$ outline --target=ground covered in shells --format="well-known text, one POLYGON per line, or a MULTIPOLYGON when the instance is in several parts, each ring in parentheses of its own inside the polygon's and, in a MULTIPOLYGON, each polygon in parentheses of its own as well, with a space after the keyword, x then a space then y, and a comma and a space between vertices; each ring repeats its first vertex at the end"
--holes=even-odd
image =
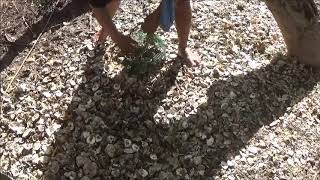
MULTIPOLYGON (((138 76, 126 72, 121 62, 124 58, 118 56, 119 52, 109 39, 102 48, 93 50, 88 41, 98 27, 87 8, 80 4, 66 2, 58 9, 13 83, 8 87, 12 78, 48 20, 47 14, 37 17, 30 12, 19 16, 15 11, 21 7, 8 3, 0 14, 3 19, 17 18, 11 22, 1 23, 1 48, 1 61, 1 77, 0 162, 0 172, 18 179, 68 179, 72 180, 139 179, 320 179, 320 96, 319 72, 298 63, 292 58, 285 57, 285 46, 273 17, 262 1, 223 0, 210 1, 194 0, 193 5, 193 22, 189 46, 199 52, 202 57, 201 66, 189 68, 176 57, 177 41, 176 29, 172 28, 168 34, 159 29, 157 33, 167 45, 166 58, 163 64, 152 71, 138 76), (82 7, 81 11, 68 11, 82 7)), ((134 1, 124 0, 115 18, 115 22, 121 31, 128 34, 142 22, 144 17, 157 7, 158 1, 134 1)))

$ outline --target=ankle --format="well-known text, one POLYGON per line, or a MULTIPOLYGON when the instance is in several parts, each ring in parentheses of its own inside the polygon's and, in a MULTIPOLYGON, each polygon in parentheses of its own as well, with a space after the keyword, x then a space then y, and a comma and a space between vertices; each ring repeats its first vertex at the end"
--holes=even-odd
POLYGON ((187 47, 183 46, 184 47, 179 46, 178 49, 178 53, 186 53, 187 49, 187 47))

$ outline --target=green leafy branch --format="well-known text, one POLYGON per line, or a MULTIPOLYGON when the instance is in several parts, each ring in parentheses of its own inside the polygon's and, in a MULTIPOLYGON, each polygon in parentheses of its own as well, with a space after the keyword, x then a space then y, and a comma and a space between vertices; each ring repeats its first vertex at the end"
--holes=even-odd
POLYGON ((134 56, 127 56, 122 62, 126 71, 130 74, 140 75, 148 73, 155 70, 156 68, 161 66, 163 64, 165 57, 165 52, 166 46, 164 42, 159 36, 152 34, 147 34, 140 31, 139 31, 132 34, 132 38, 136 40, 139 46, 137 52, 134 56))

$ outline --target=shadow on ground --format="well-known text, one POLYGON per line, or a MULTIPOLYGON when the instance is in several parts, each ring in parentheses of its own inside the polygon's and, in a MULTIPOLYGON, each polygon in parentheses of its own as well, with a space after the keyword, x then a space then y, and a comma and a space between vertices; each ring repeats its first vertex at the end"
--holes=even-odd
MULTIPOLYGON (((41 33, 43 29, 49 20, 50 14, 46 14, 35 24, 31 25, 31 29, 27 29, 15 42, 10 44, 6 53, 0 56, 0 73, 13 62, 13 61, 19 54, 21 52, 30 45, 30 43, 36 39, 41 33)), ((87 0, 73 0, 64 6, 63 6, 61 10, 56 9, 53 14, 51 19, 47 27, 44 31, 46 33, 49 29, 51 32, 57 30, 61 27, 63 22, 67 22, 89 11, 89 8, 87 0)), ((67 2, 69 0, 64 0, 67 2)))
POLYGON ((148 170, 148 176, 144 179, 209 179, 213 176, 219 175, 221 162, 227 160, 229 156, 236 155, 262 126, 266 126, 283 115, 289 107, 295 104, 305 97, 317 82, 315 75, 310 69, 300 68, 298 74, 291 64, 271 64, 243 75, 234 76, 226 80, 216 80, 207 91, 208 101, 200 106, 195 114, 167 124, 155 122, 154 117, 159 107, 168 108, 162 100, 166 97, 168 90, 174 86, 177 74, 181 66, 176 61, 168 66, 168 70, 159 74, 156 80, 149 76, 142 79, 128 78, 125 72, 121 72, 115 77, 108 77, 103 71, 103 60, 100 56, 98 59, 88 60, 84 75, 84 81, 75 93, 71 104, 65 118, 65 123, 56 135, 56 141, 53 145, 55 150, 46 172, 46 179, 67 179, 65 175, 79 180, 83 176, 88 179, 128 179, 133 176, 141 180, 145 172, 141 169, 148 170), (211 136, 211 143, 207 143, 211 136))

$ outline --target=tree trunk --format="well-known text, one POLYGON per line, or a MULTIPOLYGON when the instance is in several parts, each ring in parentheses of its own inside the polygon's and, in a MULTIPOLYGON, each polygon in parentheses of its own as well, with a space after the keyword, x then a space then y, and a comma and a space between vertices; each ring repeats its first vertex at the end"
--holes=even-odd
POLYGON ((296 56, 300 62, 316 67, 320 67, 320 26, 318 20, 319 18, 317 8, 314 0, 265 0, 268 7, 272 13, 283 35, 288 51, 288 55, 292 56, 296 56))

